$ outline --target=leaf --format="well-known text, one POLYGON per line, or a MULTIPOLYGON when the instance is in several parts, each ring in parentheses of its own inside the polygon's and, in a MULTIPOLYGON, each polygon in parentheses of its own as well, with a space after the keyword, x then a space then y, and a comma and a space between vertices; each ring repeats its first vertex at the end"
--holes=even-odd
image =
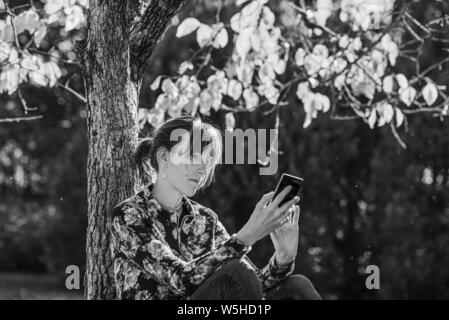
POLYGON ((162 109, 158 108, 152 108, 147 114, 147 121, 154 127, 156 127, 163 122, 165 117, 165 113, 162 109))
POLYGON ((5 92, 9 95, 13 94, 17 89, 19 84, 19 69, 18 65, 16 65, 0 72, 0 92, 5 92))
POLYGON ((377 108, 373 108, 370 115, 368 119, 368 123, 370 128, 373 129, 375 125, 377 116, 376 109, 377 108))
POLYGON ((36 60, 34 56, 30 54, 25 54, 25 51, 23 54, 23 57, 20 63, 22 67, 23 67, 28 70, 37 70, 38 68, 37 63, 36 65, 36 60))
POLYGON ((314 98, 315 96, 316 105, 316 109, 321 111, 325 113, 329 110, 331 105, 329 97, 320 93, 315 93, 314 98))
POLYGON ((210 41, 213 33, 213 29, 210 27, 204 24, 202 24, 198 27, 197 31, 196 36, 197 34, 197 42, 200 47, 204 47, 205 45, 210 44, 210 41))
POLYGON ((408 106, 410 106, 413 102, 416 96, 417 92, 413 87, 409 87, 405 89, 401 89, 399 92, 399 96, 401 100, 402 101, 408 106))
POLYGON ((235 126, 235 120, 233 112, 229 112, 225 114, 226 129, 229 130, 231 132, 234 130, 235 126))
POLYGON ((176 37, 181 38, 179 37, 183 37, 192 33, 199 28, 201 24, 197 19, 193 18, 187 18, 181 22, 178 27, 176 33, 176 37))
POLYGON ((28 75, 31 82, 39 86, 46 86, 48 83, 48 79, 42 74, 38 71, 30 71, 28 75))
POLYGON ((243 91, 243 97, 245 101, 246 108, 250 110, 254 109, 259 103, 259 96, 252 90, 248 88, 243 91))
POLYGON ((137 117, 138 122, 140 130, 141 128, 142 130, 147 122, 147 119, 148 109, 144 108, 138 108, 137 117))
POLYGON ((264 92, 264 96, 267 98, 268 102, 274 105, 275 104, 278 102, 279 95, 279 90, 273 85, 267 85, 269 86, 265 86, 264 92))
POLYGON ((245 32, 240 33, 237 37, 236 44, 236 51, 239 56, 243 58, 244 58, 251 48, 251 34, 250 30, 247 29, 243 31, 245 32))
POLYGON ((47 27, 45 24, 41 24, 37 30, 35 32, 33 36, 36 46, 39 46, 42 41, 44 38, 47 32, 47 27))
POLYGON ((266 26, 271 27, 274 25, 275 21, 275 16, 272 10, 266 6, 264 6, 263 9, 263 15, 262 13, 263 22, 266 26))
POLYGON ((230 20, 231 29, 235 32, 240 32, 241 28, 241 12, 238 12, 232 16, 230 20))
POLYGON ((199 97, 194 97, 196 98, 190 98, 187 103, 184 107, 184 110, 192 116, 193 116, 196 114, 200 100, 199 97))
POLYGON ((213 47, 218 49, 226 47, 226 46, 228 42, 228 35, 227 31, 223 26, 218 32, 214 40, 213 47))
POLYGON ((392 37, 388 34, 387 34, 382 37, 381 41, 381 45, 383 49, 387 52, 390 63, 393 66, 395 66, 397 57, 399 52, 399 50, 396 44, 391 38, 392 37))
POLYGON ((0 43, 5 42, 13 42, 14 40, 14 35, 11 24, 11 16, 7 16, 5 20, 0 20, 0 43))
POLYGON ((317 44, 313 49, 313 54, 314 54, 321 57, 327 58, 329 55, 329 51, 327 47, 321 44, 317 44))
POLYGON ((262 47, 261 42, 261 38, 259 34, 257 33, 251 33, 250 37, 251 41, 251 45, 252 49, 256 52, 260 52, 262 47))
POLYGON ((383 103, 381 106, 382 110, 382 118, 386 121, 384 122, 388 123, 393 119, 394 115, 394 110, 391 104, 387 103, 383 103))
POLYGON ((0 42, 0 63, 2 63, 7 59, 9 58, 11 50, 12 47, 7 43, 5 42, 0 42))
POLYGON ((383 80, 383 91, 388 94, 393 92, 394 83, 393 76, 391 75, 387 75, 383 80))
POLYGON ((85 21, 85 16, 83 10, 80 6, 76 5, 72 6, 69 12, 66 7, 65 11, 67 15, 67 10, 69 13, 65 20, 65 31, 70 31, 80 27, 85 21))
POLYGON ((14 21, 17 34, 19 34, 24 31, 27 30, 31 33, 33 33, 35 29, 39 26, 39 16, 33 9, 29 9, 29 10, 23 12, 14 18, 14 21))
POLYGON ((399 127, 401 126, 404 120, 404 115, 402 111, 398 108, 395 108, 396 114, 396 126, 399 127))
POLYGON ((221 108, 222 104, 222 94, 218 94, 213 96, 212 107, 215 111, 217 111, 221 108))
POLYGON ((302 48, 300 48, 296 51, 295 56, 295 62, 297 66, 301 66, 300 67, 304 65, 305 61, 306 51, 302 48))
POLYGON ((57 81, 62 75, 61 69, 57 63, 53 61, 49 61, 45 63, 42 66, 41 72, 48 78, 48 84, 51 88, 52 87, 56 84, 57 81))
POLYGON ((430 106, 434 104, 438 97, 438 90, 434 84, 430 82, 429 81, 425 87, 424 87, 422 91, 423 97, 426 102, 428 106, 430 106))
POLYGON ((228 84, 228 87, 227 94, 235 100, 238 100, 242 94, 242 89, 243 91, 242 85, 240 82, 235 80, 236 79, 231 79, 228 84))
POLYGON ((164 111, 166 111, 171 102, 171 100, 164 92, 157 97, 155 104, 155 108, 158 109, 160 109, 164 111))
POLYGON ((19 61, 19 54, 16 48, 14 47, 12 47, 10 51, 8 62, 13 65, 13 64, 17 64, 19 61))
POLYGON ((405 89, 409 86, 407 78, 402 74, 397 74, 396 77, 397 82, 398 80, 398 84, 401 89, 405 89))
POLYGON ((248 1, 250 0, 236 0, 236 6, 239 6, 248 1))
POLYGON ((356 37, 352 42, 352 47, 357 51, 361 49, 363 44, 362 43, 361 39, 359 38, 361 37, 356 37))
POLYGON ((253 78, 254 72, 254 65, 250 63, 242 63, 236 66, 236 70, 237 78, 241 81, 244 86, 244 87, 248 87, 251 83, 253 78))
POLYGON ((207 86, 211 93, 214 93, 215 95, 220 94, 226 94, 228 87, 228 79, 226 78, 226 74, 221 69, 214 74, 210 75, 207 80, 207 86))
POLYGON ((277 63, 274 66, 274 70, 278 75, 283 74, 286 70, 286 62, 284 60, 280 59, 279 59, 277 63))
POLYGON ((158 89, 160 85, 161 80, 161 76, 158 76, 152 83, 150 86, 150 89, 153 90, 153 91, 158 89))
POLYGON ((342 75, 337 76, 334 81, 334 85, 338 90, 342 90, 343 87, 346 81, 346 79, 345 74, 340 74, 342 75))
POLYGON ((178 69, 178 73, 181 75, 182 75, 188 70, 193 70, 194 66, 193 65, 190 61, 185 61, 181 63, 178 69))
POLYGON ((212 106, 213 100, 213 96, 212 94, 208 89, 204 90, 200 93, 200 113, 201 113, 205 115, 210 115, 210 110, 212 106))
POLYGON ((316 3, 317 10, 315 13, 315 17, 317 21, 317 24, 321 26, 325 26, 326 24, 327 19, 332 15, 333 8, 333 4, 332 0, 317 0, 317 5, 316 3))
POLYGON ((312 118, 310 114, 306 114, 306 116, 305 120, 303 124, 303 128, 305 128, 309 127, 312 122, 312 118))
POLYGON ((303 83, 299 83, 297 89, 296 94, 299 99, 302 100, 309 94, 310 94, 309 84, 306 82, 301 82, 303 83))
POLYGON ((311 88, 315 88, 319 85, 319 81, 317 79, 310 77, 308 80, 310 84, 311 88))
POLYGON ((339 47, 344 49, 348 47, 349 43, 349 39, 348 35, 344 34, 345 35, 341 36, 338 43, 339 47))
POLYGON ((178 89, 172 81, 171 79, 164 79, 164 80, 162 83, 162 91, 172 97, 177 97, 179 92, 178 92, 179 90, 178 89))
POLYGON ((44 9, 47 14, 50 15, 54 14, 63 9, 63 5, 62 1, 58 0, 48 0, 45 5, 44 9))

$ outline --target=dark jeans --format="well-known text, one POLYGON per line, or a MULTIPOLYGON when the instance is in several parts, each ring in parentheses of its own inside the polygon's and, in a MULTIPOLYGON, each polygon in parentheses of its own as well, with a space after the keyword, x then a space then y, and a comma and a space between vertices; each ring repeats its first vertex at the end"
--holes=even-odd
MULTIPOLYGON (((244 260, 231 260, 214 273, 207 278, 189 298, 192 300, 261 300, 263 297, 262 285, 253 267, 244 260)), ((320 296, 309 279, 304 276, 296 274, 288 276, 276 286, 267 291, 265 297, 266 300, 322 300, 320 296)))

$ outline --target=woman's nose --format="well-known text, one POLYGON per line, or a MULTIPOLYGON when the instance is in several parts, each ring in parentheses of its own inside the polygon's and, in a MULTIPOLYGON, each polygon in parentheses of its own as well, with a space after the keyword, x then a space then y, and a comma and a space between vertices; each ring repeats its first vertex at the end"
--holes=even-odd
POLYGON ((201 166, 203 167, 198 168, 197 170, 197 174, 202 176, 203 175, 204 175, 206 171, 205 167, 201 166))

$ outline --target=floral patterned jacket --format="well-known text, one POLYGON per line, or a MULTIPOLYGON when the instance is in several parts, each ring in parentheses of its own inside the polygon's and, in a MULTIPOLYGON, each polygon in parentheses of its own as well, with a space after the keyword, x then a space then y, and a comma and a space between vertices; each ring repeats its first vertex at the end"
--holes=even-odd
POLYGON ((216 271, 226 262, 231 259, 243 259, 251 265, 257 273, 263 286, 264 292, 273 287, 294 271, 294 261, 287 267, 277 266, 273 253, 268 264, 262 269, 257 268, 246 255, 252 249, 235 242, 218 219, 215 212, 185 197, 182 200, 185 209, 180 213, 165 211, 151 195, 153 184, 148 184, 139 192, 117 205, 112 212, 111 237, 111 248, 118 299, 187 299, 209 275, 216 271))

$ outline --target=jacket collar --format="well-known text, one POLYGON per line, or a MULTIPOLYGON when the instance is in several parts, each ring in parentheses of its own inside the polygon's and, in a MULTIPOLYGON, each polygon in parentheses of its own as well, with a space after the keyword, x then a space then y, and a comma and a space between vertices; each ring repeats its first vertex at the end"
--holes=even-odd
MULTIPOLYGON (((163 210, 164 210, 159 202, 153 197, 153 193, 152 193, 154 185, 154 183, 149 183, 143 186, 143 188, 139 194, 145 199, 148 203, 156 208, 159 213, 163 210)), ((191 200, 187 197, 184 194, 181 199, 181 201, 183 205, 187 210, 188 214, 192 215, 197 214, 198 214, 198 209, 193 205, 191 200)), ((172 211, 168 211, 169 213, 174 212, 172 211)))

